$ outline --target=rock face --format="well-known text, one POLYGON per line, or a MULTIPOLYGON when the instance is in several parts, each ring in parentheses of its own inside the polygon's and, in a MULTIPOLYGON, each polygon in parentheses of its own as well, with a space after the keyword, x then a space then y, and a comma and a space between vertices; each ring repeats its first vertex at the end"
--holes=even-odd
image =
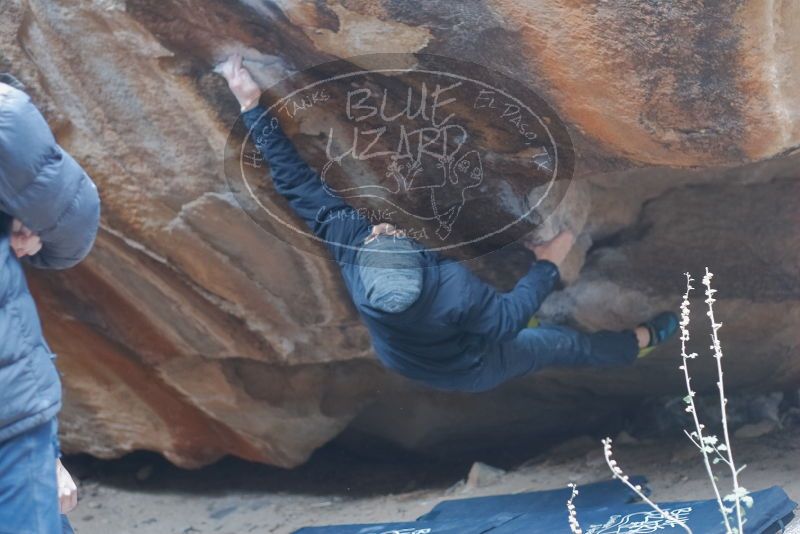
MULTIPOLYGON (((62 427, 64 449, 110 458, 138 448, 159 451, 181 466, 200 466, 227 453, 288 468, 303 463, 314 450, 344 432, 350 442, 368 444, 377 439, 417 450, 451 450, 514 442, 521 444, 601 428, 610 417, 641 396, 683 392, 674 343, 634 367, 621 371, 554 371, 522 379, 491 393, 475 396, 432 393, 386 373, 375 361, 367 335, 347 297, 335 264, 265 233, 237 206, 223 176, 223 149, 239 108, 212 67, 233 51, 242 51, 263 86, 322 62, 375 52, 421 52, 469 59, 514 78, 544 98, 567 125, 575 147, 575 174, 557 220, 578 227, 581 239, 564 269, 569 286, 549 299, 541 315, 592 329, 630 326, 660 308, 677 308, 687 269, 699 279, 705 266, 715 271, 729 388, 776 389, 800 381, 800 214, 796 148, 800 143, 800 5, 787 1, 744 0, 710 7, 690 0, 666 3, 484 0, 471 2, 391 0, 266 1, 158 0, 3 0, 0 4, 0 70, 10 70, 26 84, 61 142, 97 180, 104 204, 102 229, 92 255, 79 267, 63 273, 30 272, 30 279, 66 385, 62 427)), ((500 288, 510 287, 532 259, 520 246, 512 246, 469 262, 470 267, 500 288)), ((312 158, 324 147, 312 134, 292 132, 312 158)), ((712 363, 697 364, 696 388, 713 387, 712 363)), ((707 329, 696 297, 695 337, 702 351, 707 329)))

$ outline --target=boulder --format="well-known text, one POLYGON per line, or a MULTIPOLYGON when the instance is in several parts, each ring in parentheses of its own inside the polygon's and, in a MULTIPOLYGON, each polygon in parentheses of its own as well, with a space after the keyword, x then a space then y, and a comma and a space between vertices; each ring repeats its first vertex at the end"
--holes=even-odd
POLYGON ((486 464, 481 462, 475 462, 470 469, 465 484, 465 490, 469 491, 488 486, 499 482, 506 473, 506 471, 486 464))
MULTIPOLYGON (((800 380, 800 240, 797 169, 800 140, 800 37, 793 25, 800 15, 798 4, 754 0, 708 5, 687 0, 665 3, 484 0, 475 2, 392 0, 343 0, 280 2, 188 0, 6 0, 0 3, 0 71, 9 70, 24 82, 61 142, 97 181, 103 201, 102 227, 93 254, 79 267, 63 272, 28 272, 47 335, 57 354, 66 394, 61 423, 63 449, 109 458, 140 449, 158 451, 180 466, 198 467, 228 454, 284 467, 301 465, 313 451, 338 436, 358 448, 380 443, 421 451, 450 453, 513 443, 525 447, 598 431, 643 396, 684 393, 676 344, 670 343, 630 370, 547 371, 479 396, 432 392, 385 372, 375 361, 367 334, 346 294, 336 267, 318 244, 298 244, 252 221, 228 185, 224 171, 225 145, 239 109, 213 67, 232 52, 241 52, 263 88, 324 62, 363 54, 416 52, 469 60, 515 80, 549 105, 569 132, 574 150, 574 177, 545 233, 570 225, 581 235, 565 270, 566 286, 547 302, 541 317, 590 329, 626 327, 680 302, 686 270, 699 280, 706 265, 714 270, 727 383, 731 390, 775 390, 800 380)), ((532 256, 517 243, 490 252, 468 250, 468 266, 500 289, 509 289, 528 266, 532 256)), ((325 148, 318 116, 289 130, 305 156, 318 165, 325 148)), ((515 215, 522 197, 513 192, 484 194, 480 212, 484 221, 515 215)), ((701 353, 707 345, 701 294, 694 294, 693 334, 701 353)), ((705 354, 695 367, 697 389, 714 387, 713 361, 705 354)), ((485 129, 486 142, 501 149, 502 132, 485 129)), ((519 184, 514 161, 502 162, 519 184)), ((287 208, 274 198, 275 208, 291 220, 287 208)))

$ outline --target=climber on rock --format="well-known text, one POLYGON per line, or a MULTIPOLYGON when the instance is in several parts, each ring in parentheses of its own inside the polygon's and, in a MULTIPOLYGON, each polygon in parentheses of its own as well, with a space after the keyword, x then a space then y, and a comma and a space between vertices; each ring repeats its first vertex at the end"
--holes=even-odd
POLYGON ((677 316, 665 311, 635 328, 622 331, 603 331, 587 334, 565 326, 549 325, 529 328, 527 323, 559 281, 559 267, 575 241, 572 233, 565 231, 541 246, 528 245, 537 258, 528 272, 509 293, 500 293, 477 278, 464 265, 427 250, 392 225, 386 223, 370 226, 364 218, 331 216, 338 212, 346 213, 354 211, 344 200, 325 191, 319 175, 304 162, 274 118, 259 103, 260 89, 242 63, 241 56, 234 55, 218 67, 241 106, 243 121, 270 168, 274 186, 319 239, 324 241, 341 270, 347 288, 370 333, 376 353, 385 366, 406 377, 441 390, 476 392, 489 390, 513 378, 551 367, 610 367, 630 365, 649 348, 662 343, 678 329, 677 316))
POLYGON ((57 416, 61 407, 61 384, 52 353, 44 338, 35 304, 28 289, 21 262, 37 268, 65 269, 81 261, 92 247, 99 223, 99 198, 95 185, 79 165, 56 142, 46 122, 17 81, 9 75, 0 74, 0 532, 51 534, 73 532, 63 514, 77 505, 77 488, 61 463, 57 435, 57 416))

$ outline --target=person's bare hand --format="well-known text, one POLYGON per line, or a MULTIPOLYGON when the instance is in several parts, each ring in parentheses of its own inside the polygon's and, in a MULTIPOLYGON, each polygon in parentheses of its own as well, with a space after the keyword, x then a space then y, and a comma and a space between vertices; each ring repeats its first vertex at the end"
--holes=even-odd
POLYGON ((372 227, 370 235, 365 239, 364 243, 367 244, 374 240, 381 235, 385 235, 399 237, 406 237, 405 231, 399 230, 391 223, 381 223, 372 227))
POLYGON ((575 242, 575 235, 569 230, 564 230, 551 240, 546 243, 539 245, 527 245, 529 249, 533 251, 536 256, 537 260, 546 260, 551 262, 558 266, 562 263, 571 249, 575 242))
POLYGON ((77 506, 78 498, 77 488, 71 476, 58 458, 56 464, 57 483, 60 509, 60 514, 65 514, 70 512, 77 506))
POLYGON ((230 89, 242 107, 242 111, 247 111, 256 105, 261 94, 261 91, 258 85, 253 79, 250 73, 246 68, 242 66, 242 56, 239 54, 234 54, 217 67, 216 71, 220 73, 226 80, 230 89))
POLYGON ((35 234, 21 223, 18 219, 14 219, 12 225, 12 229, 10 241, 11 248, 14 250, 15 254, 18 258, 35 255, 43 247, 39 236, 35 234))

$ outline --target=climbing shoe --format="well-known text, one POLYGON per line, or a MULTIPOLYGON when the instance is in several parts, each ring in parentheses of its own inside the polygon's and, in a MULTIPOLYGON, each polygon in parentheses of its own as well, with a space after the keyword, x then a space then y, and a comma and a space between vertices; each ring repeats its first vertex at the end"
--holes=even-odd
POLYGON ((663 343, 677 332, 679 324, 677 315, 672 312, 662 312, 657 315, 648 321, 639 325, 647 329, 649 333, 650 340, 648 346, 641 349, 638 354, 639 358, 646 356, 658 345, 663 343))

